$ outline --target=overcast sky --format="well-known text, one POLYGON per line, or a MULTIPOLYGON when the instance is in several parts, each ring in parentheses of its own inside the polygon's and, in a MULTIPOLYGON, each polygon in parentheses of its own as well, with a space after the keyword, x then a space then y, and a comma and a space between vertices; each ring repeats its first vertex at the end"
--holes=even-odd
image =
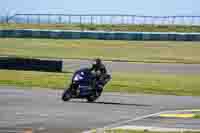
POLYGON ((200 15, 200 0, 0 0, 0 9, 1 15, 5 13, 13 14, 16 13, 50 13, 83 14, 93 14, 97 13, 101 14, 125 14, 148 15, 156 15, 160 16, 165 15, 200 15))

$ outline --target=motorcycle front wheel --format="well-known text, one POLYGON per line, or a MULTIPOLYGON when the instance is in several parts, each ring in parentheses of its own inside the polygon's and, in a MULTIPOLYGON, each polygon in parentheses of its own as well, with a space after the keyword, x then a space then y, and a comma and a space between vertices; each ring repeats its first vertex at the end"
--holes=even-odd
POLYGON ((69 90, 67 89, 63 92, 62 96, 62 100, 65 101, 69 101, 71 98, 71 94, 69 90))

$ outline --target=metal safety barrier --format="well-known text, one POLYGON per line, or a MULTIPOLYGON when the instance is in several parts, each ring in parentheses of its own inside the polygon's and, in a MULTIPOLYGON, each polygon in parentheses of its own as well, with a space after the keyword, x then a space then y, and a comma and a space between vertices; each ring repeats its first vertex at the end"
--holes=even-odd
POLYGON ((160 40, 161 41, 200 41, 200 33, 186 33, 166 32, 116 32, 96 31, 74 31, 54 30, 0 30, 0 37, 13 37, 18 38, 16 37, 23 38, 48 38, 67 39, 93 39, 112 40, 145 40, 150 41, 148 40, 156 41, 160 40))

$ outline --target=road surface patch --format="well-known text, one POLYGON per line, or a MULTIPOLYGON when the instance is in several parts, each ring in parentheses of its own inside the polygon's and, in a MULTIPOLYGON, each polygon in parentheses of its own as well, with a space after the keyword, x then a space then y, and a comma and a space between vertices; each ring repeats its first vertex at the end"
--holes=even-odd
MULTIPOLYGON (((200 127, 199 129, 181 128, 175 128, 171 127, 169 128, 161 127, 151 126, 135 125, 131 125, 131 123, 138 121, 144 120, 150 118, 158 118, 159 120, 159 117, 168 118, 188 118, 190 119, 195 118, 196 114, 196 113, 200 112, 200 110, 198 109, 192 109, 190 110, 182 110, 164 111, 160 112, 143 116, 135 118, 125 121, 123 121, 112 124, 100 129, 97 129, 96 132, 103 130, 103 131, 110 130, 125 130, 142 131, 148 131, 157 132, 155 131, 161 132, 159 131, 166 132, 183 132, 187 131, 196 132, 200 132, 200 127)), ((94 131, 95 130, 90 130, 83 133, 93 133, 94 131)))
POLYGON ((196 109, 192 109, 194 110, 184 110, 180 111, 182 110, 175 112, 173 112, 169 113, 171 112, 160 114, 159 113, 159 117, 166 118, 198 118, 198 117, 200 114, 200 110, 196 109))
POLYGON ((199 128, 199 130, 195 129, 191 129, 177 128, 170 128, 156 127, 140 126, 134 126, 126 125, 128 126, 123 126, 111 129, 112 130, 128 130, 132 131, 130 130, 141 131, 156 132, 199 132, 200 130, 199 128))
POLYGON ((172 118, 194 118, 195 116, 195 114, 160 114, 159 117, 172 118))

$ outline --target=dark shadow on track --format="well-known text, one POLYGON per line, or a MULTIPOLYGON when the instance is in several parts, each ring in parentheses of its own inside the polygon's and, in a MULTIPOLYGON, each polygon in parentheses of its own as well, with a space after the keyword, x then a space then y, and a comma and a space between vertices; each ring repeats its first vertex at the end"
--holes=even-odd
POLYGON ((81 103, 85 104, 83 103, 88 104, 88 103, 91 104, 98 104, 111 105, 127 106, 134 106, 147 107, 151 107, 151 105, 139 104, 127 103, 113 102, 101 102, 103 101, 96 102, 92 102, 78 101, 68 101, 71 103, 81 103))

